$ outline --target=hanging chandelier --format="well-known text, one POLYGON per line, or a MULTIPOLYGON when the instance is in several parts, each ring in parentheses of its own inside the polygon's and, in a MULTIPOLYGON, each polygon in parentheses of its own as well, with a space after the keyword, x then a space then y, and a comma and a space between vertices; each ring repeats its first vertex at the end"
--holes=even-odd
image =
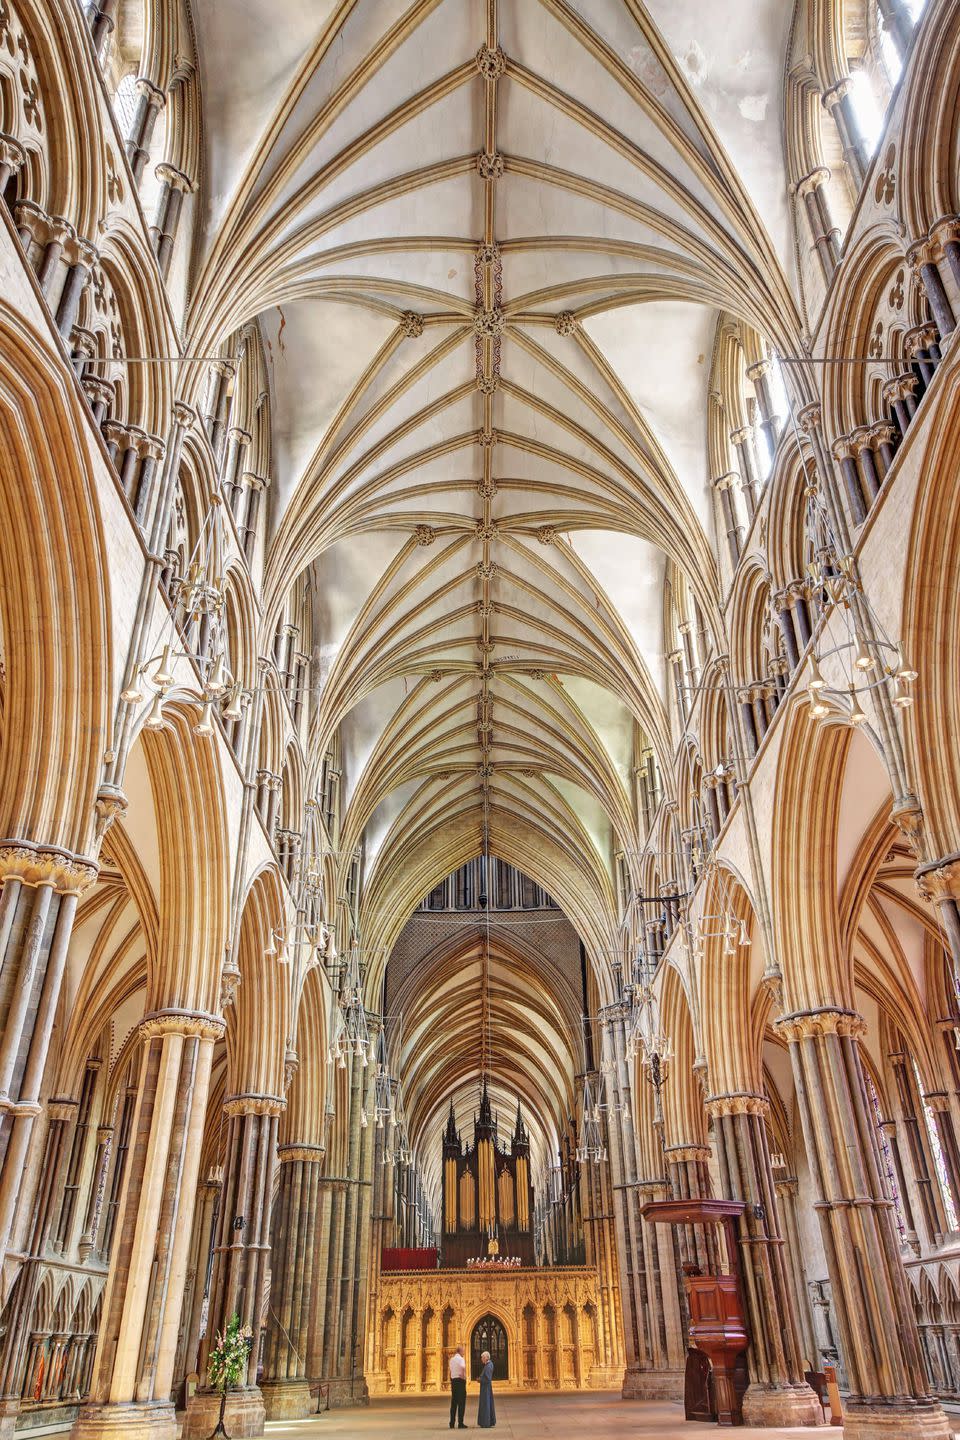
POLYGON ((826 620, 818 627, 811 657, 811 674, 806 691, 812 717, 819 720, 838 715, 856 729, 868 720, 861 701, 866 696, 885 688, 894 707, 903 710, 914 704, 910 687, 918 675, 905 661, 900 645, 889 637, 866 596, 852 555, 840 555, 827 508, 817 484, 811 480, 806 489, 805 533, 811 557, 808 564, 808 582, 811 595, 819 598, 826 620), (841 634, 829 633, 829 617, 837 616, 841 634))
POLYGON ((364 1067, 368 1065, 372 1044, 363 997, 363 980, 359 949, 354 945, 350 949, 341 982, 339 998, 334 1015, 334 1031, 327 1057, 341 1069, 346 1068, 348 1056, 352 1055, 361 1060, 364 1067))
POLYGON ((710 858, 707 863, 705 872, 716 878, 714 893, 716 897, 715 908, 712 912, 700 914, 695 921, 685 920, 684 924, 693 958, 698 961, 703 959, 707 942, 713 940, 722 941, 722 955, 729 957, 735 956, 739 949, 750 947, 751 943, 747 922, 737 915, 733 903, 732 887, 729 873, 710 858))
POLYGON ((376 1044, 376 1070, 374 1078, 374 1110, 376 1129, 382 1129, 385 1121, 392 1123, 396 1118, 396 1083, 389 1072, 385 1031, 385 1027, 381 1027, 376 1044))
POLYGON ((594 1099, 589 1077, 585 1077, 583 1089, 582 1108, 582 1120, 578 1145, 575 1151, 577 1162, 599 1164, 607 1160, 607 1151, 603 1137, 603 1122, 601 1108, 594 1099))

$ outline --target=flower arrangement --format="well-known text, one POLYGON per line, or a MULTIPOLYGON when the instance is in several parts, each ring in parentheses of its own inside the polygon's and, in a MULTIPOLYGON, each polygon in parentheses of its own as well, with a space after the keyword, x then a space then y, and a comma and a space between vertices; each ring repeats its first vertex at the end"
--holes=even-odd
POLYGON ((236 1312, 222 1331, 217 1332, 215 1345, 211 1348, 208 1364, 208 1375, 210 1386, 220 1394, 220 1407, 218 1423, 209 1440, 219 1435, 229 1440, 224 1424, 226 1397, 227 1391, 238 1386, 244 1377, 253 1339, 251 1328, 242 1325, 236 1312))

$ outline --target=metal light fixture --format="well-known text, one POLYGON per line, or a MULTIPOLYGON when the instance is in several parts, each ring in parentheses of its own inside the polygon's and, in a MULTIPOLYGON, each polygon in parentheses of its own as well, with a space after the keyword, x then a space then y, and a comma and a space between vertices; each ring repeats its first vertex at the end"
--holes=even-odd
POLYGON ((856 729, 867 723, 868 716, 863 707, 862 698, 885 687, 893 705, 902 711, 914 703, 909 688, 918 675, 905 661, 901 646, 889 637, 864 592, 853 555, 840 555, 827 506, 816 483, 811 480, 806 489, 805 529, 812 558, 808 566, 808 583, 811 595, 819 597, 827 620, 819 626, 811 657, 807 692, 811 717, 819 721, 835 714, 856 729), (832 628, 828 622, 831 616, 838 617, 832 628))
POLYGON ((594 1100, 589 1077, 585 1077, 583 1089, 582 1106, 582 1120, 578 1145, 575 1151, 577 1162, 599 1164, 607 1160, 607 1151, 603 1138, 603 1125, 600 1107, 594 1100))

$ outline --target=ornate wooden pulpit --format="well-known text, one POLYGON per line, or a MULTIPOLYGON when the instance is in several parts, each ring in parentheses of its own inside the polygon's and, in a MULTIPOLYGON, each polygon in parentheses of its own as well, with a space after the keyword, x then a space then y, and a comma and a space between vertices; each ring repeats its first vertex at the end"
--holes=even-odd
POLYGON ((740 1280, 738 1220, 746 1205, 736 1200, 658 1200, 646 1204, 640 1213, 650 1222, 676 1225, 709 1224, 721 1226, 725 1236, 728 1273, 684 1274, 684 1281, 690 1316, 689 1337, 692 1344, 709 1359, 712 1369, 717 1423, 729 1426, 742 1424, 741 1397, 736 1381, 738 1366, 749 1344, 740 1280))

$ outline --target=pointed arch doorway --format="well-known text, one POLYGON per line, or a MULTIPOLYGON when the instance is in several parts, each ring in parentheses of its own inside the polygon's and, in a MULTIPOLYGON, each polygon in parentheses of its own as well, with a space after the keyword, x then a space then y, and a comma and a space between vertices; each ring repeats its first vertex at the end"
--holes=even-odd
POLYGON ((480 1357, 484 1351, 489 1351, 494 1367, 493 1379, 503 1381, 508 1380, 508 1337, 504 1326, 494 1315, 487 1314, 477 1322, 472 1332, 470 1345, 471 1363, 471 1379, 478 1380, 481 1368, 480 1357))

